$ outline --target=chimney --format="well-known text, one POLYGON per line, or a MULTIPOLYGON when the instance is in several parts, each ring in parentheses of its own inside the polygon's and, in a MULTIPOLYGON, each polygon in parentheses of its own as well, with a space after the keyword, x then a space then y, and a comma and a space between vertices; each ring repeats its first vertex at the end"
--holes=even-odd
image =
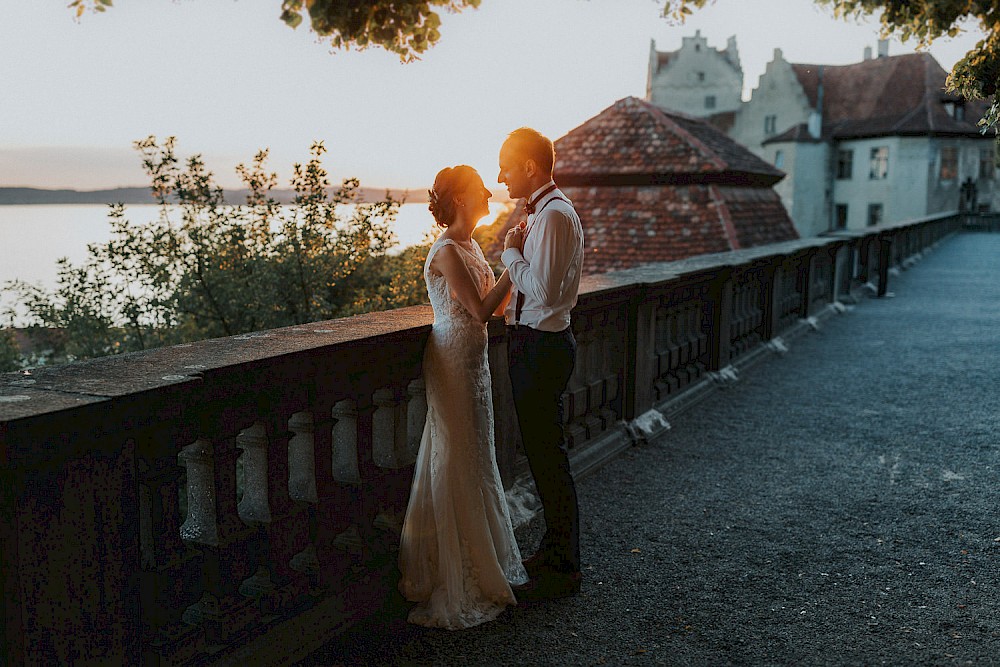
POLYGON ((809 115, 807 123, 808 133, 815 139, 819 139, 822 134, 822 118, 824 99, 824 87, 823 83, 824 65, 819 65, 817 72, 817 87, 816 108, 809 115))
POLYGON ((878 42, 878 58, 888 57, 889 53, 889 39, 879 39, 878 42))
POLYGON ((864 53, 863 60, 866 61, 871 60, 872 56, 872 49, 869 45, 864 48, 864 53))

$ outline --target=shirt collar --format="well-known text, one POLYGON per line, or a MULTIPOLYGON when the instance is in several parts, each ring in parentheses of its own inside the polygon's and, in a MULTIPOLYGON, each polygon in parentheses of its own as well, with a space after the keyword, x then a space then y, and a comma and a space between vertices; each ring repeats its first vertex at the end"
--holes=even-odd
MULTIPOLYGON (((548 182, 536 190, 528 197, 527 201, 533 201, 537 197, 544 191, 550 187, 556 186, 553 179, 548 182)), ((554 189, 552 193, 554 195, 555 191, 554 189)))

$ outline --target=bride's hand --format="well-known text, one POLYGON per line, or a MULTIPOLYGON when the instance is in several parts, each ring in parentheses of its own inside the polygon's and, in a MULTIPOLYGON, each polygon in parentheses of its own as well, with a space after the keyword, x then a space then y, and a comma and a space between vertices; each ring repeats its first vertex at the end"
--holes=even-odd
POLYGON ((523 229, 520 225, 516 225, 507 232, 504 241, 504 250, 515 248, 519 250, 523 250, 524 234, 523 229))

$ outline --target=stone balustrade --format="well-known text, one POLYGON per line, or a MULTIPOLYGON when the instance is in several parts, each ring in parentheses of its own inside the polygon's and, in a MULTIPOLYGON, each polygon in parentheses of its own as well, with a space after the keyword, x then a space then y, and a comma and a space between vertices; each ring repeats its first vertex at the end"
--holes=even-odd
MULTIPOLYGON (((393 580, 394 553, 426 410, 421 371, 422 350, 433 318, 429 306, 418 306, 0 376, 0 582, 4 633, 0 641, 0 664, 201 664, 280 655, 285 663, 300 658, 379 604, 393 580)), ((575 474, 584 475, 638 440, 656 438, 676 413, 693 407, 717 386, 735 381, 743 367, 778 351, 866 284, 884 284, 890 265, 902 267, 963 225, 958 215, 945 216, 586 277, 573 319, 579 358, 564 399, 564 418, 575 474)), ((505 326, 497 319, 489 324, 498 463, 510 492, 529 489, 507 382, 505 326)))

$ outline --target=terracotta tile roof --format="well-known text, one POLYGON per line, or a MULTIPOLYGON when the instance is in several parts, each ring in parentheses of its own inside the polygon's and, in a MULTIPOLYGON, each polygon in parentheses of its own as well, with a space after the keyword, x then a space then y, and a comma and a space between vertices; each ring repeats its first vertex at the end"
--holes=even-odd
POLYGON ((634 97, 627 97, 617 102, 557 140, 555 173, 557 182, 568 185, 604 184, 695 183, 752 182, 770 186, 785 175, 703 120, 666 110, 634 97))
POLYGON ((947 74, 930 54, 918 53, 897 56, 876 58, 845 66, 798 64, 791 65, 812 107, 816 109, 822 79, 823 136, 835 138, 854 138, 868 136, 930 134, 981 136, 976 124, 988 104, 980 100, 965 100, 965 119, 955 119, 945 110, 944 101, 963 102, 961 98, 945 93, 944 88, 947 74))
POLYGON ((735 110, 730 110, 713 114, 704 118, 709 123, 721 131, 728 134, 728 133, 733 127, 737 113, 735 110))
POLYGON ((780 242, 798 238, 798 234, 779 196, 772 189, 729 186, 716 186, 717 198, 725 209, 722 215, 727 215, 736 236, 735 242, 731 244, 732 249, 744 248, 780 242))
POLYGON ((588 275, 653 263, 795 239, 798 235, 777 194, 771 188, 709 185, 666 186, 562 187, 563 191, 571 198, 583 222, 585 233, 584 273, 588 275))
POLYGON ((680 259, 700 254, 731 250, 726 230, 708 186, 693 185, 689 186, 670 186, 568 187, 562 188, 574 203, 584 225, 585 235, 584 274, 591 274, 633 267, 647 263, 680 259))
POLYGON ((763 142, 764 145, 774 142, 819 142, 823 139, 815 137, 809 132, 807 124, 802 123, 792 127, 781 133, 774 136, 770 137, 763 142))

